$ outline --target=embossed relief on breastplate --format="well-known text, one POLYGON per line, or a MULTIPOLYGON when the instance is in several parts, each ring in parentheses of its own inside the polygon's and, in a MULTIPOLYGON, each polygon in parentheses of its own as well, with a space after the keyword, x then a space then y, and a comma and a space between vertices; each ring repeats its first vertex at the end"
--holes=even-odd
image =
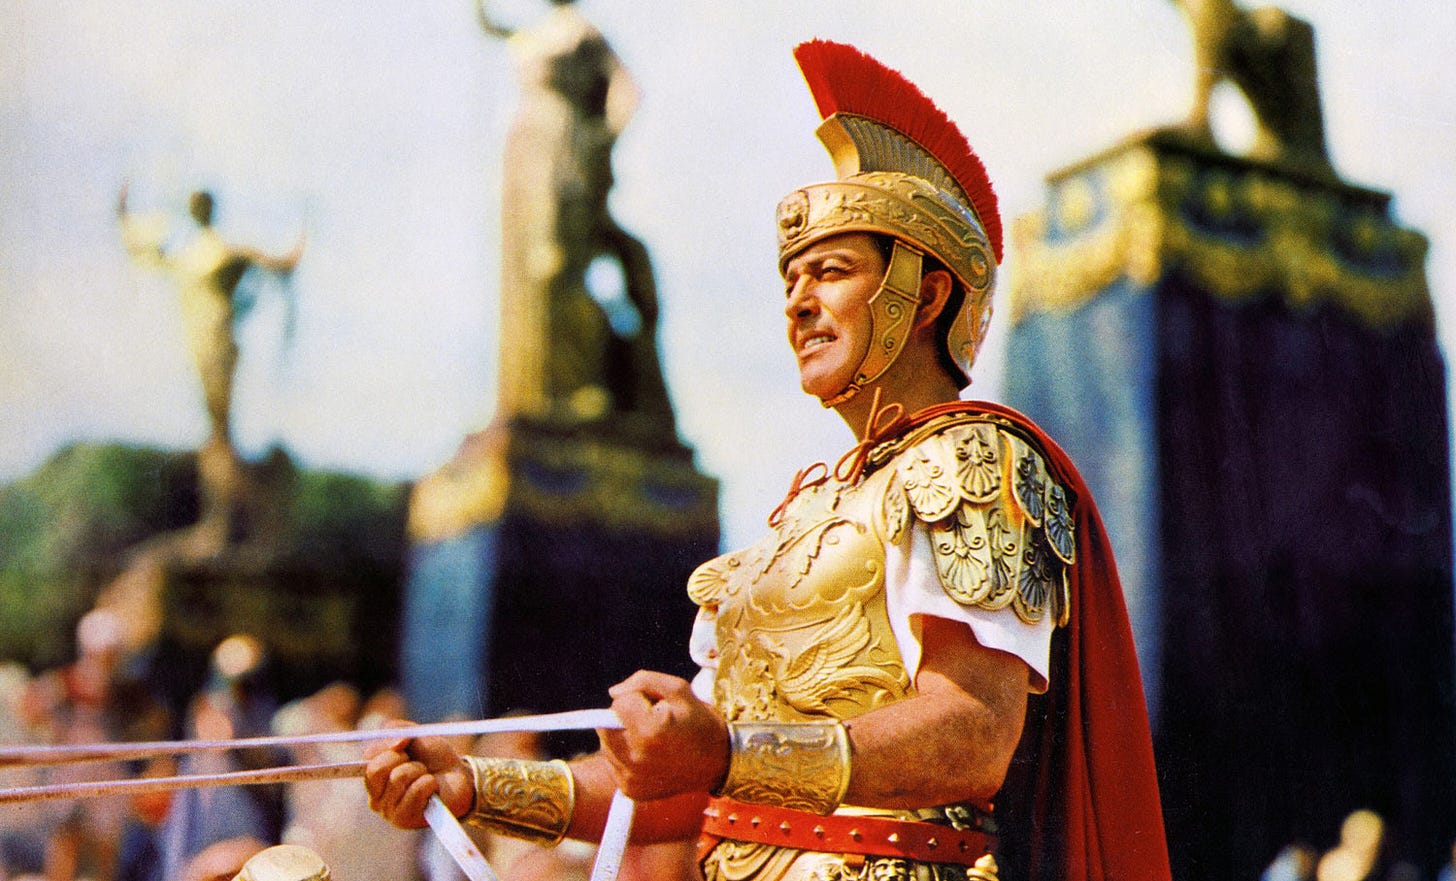
POLYGON ((1037 623, 1050 609, 1059 624, 1065 624, 1069 611, 1067 568, 1074 562, 1075 540, 1071 509, 1064 489, 1049 477, 1043 456, 1023 438, 987 419, 961 416, 950 418, 891 450, 896 477, 885 497, 885 517, 891 542, 897 539, 913 514, 928 524, 934 556, 943 587, 958 603, 993 610, 1011 608, 1024 622, 1037 623))
POLYGON ((871 522, 886 487, 886 478, 873 478, 850 486, 831 481, 807 489, 794 499, 773 531, 752 548, 718 558, 699 568, 688 582, 694 602, 717 611, 719 669, 715 690, 716 703, 729 720, 849 718, 909 695, 910 683, 891 631, 884 601, 884 529, 871 522))

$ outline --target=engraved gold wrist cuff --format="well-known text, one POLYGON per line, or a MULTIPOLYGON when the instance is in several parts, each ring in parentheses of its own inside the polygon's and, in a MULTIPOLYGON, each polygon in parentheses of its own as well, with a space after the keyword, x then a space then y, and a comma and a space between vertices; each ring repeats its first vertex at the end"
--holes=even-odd
POLYGON ((730 722, 731 755, 728 773, 718 794, 740 801, 808 811, 822 815, 830 814, 844 798, 850 779, 850 745, 846 729, 838 720, 790 723, 766 722, 730 722))
POLYGON ((471 810, 462 820, 467 824, 548 847, 556 845, 564 838, 574 811, 574 781, 569 767, 561 760, 543 761, 467 756, 463 758, 471 773, 475 797, 471 810))

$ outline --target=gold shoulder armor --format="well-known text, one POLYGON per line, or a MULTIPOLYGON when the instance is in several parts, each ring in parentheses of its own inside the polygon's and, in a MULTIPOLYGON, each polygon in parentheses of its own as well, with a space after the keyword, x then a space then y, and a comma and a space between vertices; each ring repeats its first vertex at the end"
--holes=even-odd
POLYGON ((1012 608, 1021 620, 1035 624, 1051 611, 1059 625, 1067 623, 1069 611, 1068 567, 1075 562, 1075 536, 1069 497, 1064 488, 1049 476, 1042 453, 1028 441, 990 417, 956 416, 929 432, 917 432, 889 463, 896 470, 888 485, 883 508, 889 540, 898 540, 912 515, 928 524, 933 553, 943 588, 960 604, 992 610, 1012 608))
POLYGON ((700 565, 689 577, 687 585, 687 592, 694 603, 700 606, 717 607, 726 589, 730 571, 739 565, 737 557, 725 554, 700 565))

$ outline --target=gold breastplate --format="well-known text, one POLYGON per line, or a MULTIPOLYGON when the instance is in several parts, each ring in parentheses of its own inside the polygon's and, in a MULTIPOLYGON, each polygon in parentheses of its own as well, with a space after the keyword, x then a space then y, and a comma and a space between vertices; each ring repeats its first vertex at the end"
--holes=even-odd
POLYGON ((694 602, 716 616, 718 663, 714 700, 729 721, 849 719, 914 693, 890 625, 885 594, 886 545, 901 541, 912 519, 925 523, 941 587, 959 604, 990 610, 1008 609, 1030 624, 1048 614, 1065 624, 1069 606, 1066 570, 1076 559, 1070 497, 1048 473, 1042 453, 1007 420, 984 414, 958 413, 936 418, 869 453, 870 473, 851 485, 829 478, 793 495, 770 534, 748 549, 714 559, 695 570, 688 587, 694 602))
POLYGON ((717 707, 729 721, 798 721, 828 717, 847 719, 908 696, 913 690, 890 626, 885 599, 884 493, 894 469, 884 469, 851 486, 831 480, 805 490, 792 500, 778 524, 763 540, 745 550, 713 559, 696 570, 688 584, 693 601, 716 614, 718 665, 714 696, 717 707))

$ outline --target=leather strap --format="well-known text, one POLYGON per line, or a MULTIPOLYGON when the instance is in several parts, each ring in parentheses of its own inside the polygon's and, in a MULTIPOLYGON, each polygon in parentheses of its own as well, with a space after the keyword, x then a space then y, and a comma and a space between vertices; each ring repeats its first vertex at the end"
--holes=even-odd
POLYGON ((723 839, 769 844, 800 850, 903 858, 925 863, 949 863, 970 866, 994 848, 995 837, 979 830, 960 830, 940 824, 883 817, 844 815, 819 816, 811 813, 770 806, 750 804, 723 798, 713 798, 704 812, 703 836, 699 846, 700 857, 723 839))

